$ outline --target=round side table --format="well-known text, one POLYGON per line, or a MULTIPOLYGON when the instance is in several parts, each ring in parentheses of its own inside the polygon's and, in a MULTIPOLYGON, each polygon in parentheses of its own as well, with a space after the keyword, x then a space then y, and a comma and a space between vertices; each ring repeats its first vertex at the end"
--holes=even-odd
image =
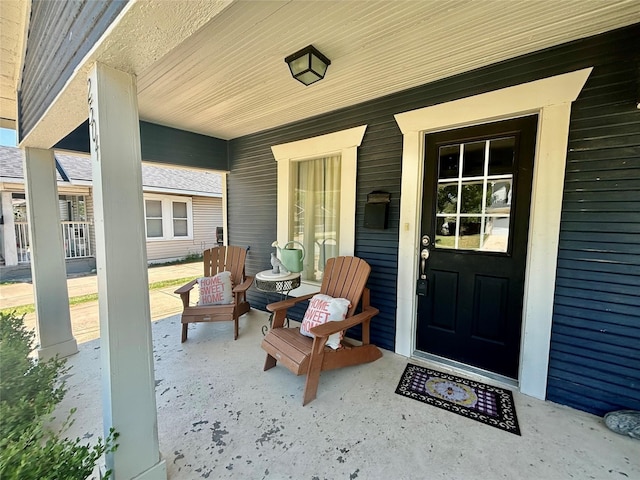
MULTIPOLYGON (((274 293, 280 295, 280 298, 284 300, 288 298, 290 291, 300 286, 301 273, 282 273, 274 274, 271 269, 259 272, 255 276, 255 285, 258 290, 267 293, 267 301, 269 301, 269 294, 274 293)), ((262 332, 265 336, 271 324, 273 317, 273 313, 271 313, 269 317, 269 326, 266 325, 262 327, 262 332)), ((288 318, 287 320, 287 327, 288 325, 288 318)))

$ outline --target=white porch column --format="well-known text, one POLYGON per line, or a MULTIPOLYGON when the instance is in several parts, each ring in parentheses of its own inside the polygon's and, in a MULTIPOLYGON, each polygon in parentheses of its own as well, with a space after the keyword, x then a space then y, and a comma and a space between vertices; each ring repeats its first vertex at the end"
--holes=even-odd
POLYGON ((13 209, 12 196, 12 192, 1 192, 0 197, 2 217, 3 219, 2 229, 3 249, 3 255, 6 266, 14 266, 18 264, 15 228, 13 209))
POLYGON ((23 160, 31 252, 31 267, 36 313, 36 324, 39 340, 38 358, 46 360, 57 355, 64 357, 78 352, 77 343, 72 333, 70 316, 63 243, 60 219, 54 154, 52 150, 26 148, 23 160))
POLYGON ((106 457, 107 468, 113 469, 115 480, 131 479, 144 480, 166 479, 166 466, 159 451, 147 268, 145 222, 142 191, 141 154, 136 84, 136 77, 99 63, 94 65, 89 74, 89 116, 94 195, 97 271, 102 359, 103 417, 105 436, 112 426, 120 434, 118 450, 106 457))

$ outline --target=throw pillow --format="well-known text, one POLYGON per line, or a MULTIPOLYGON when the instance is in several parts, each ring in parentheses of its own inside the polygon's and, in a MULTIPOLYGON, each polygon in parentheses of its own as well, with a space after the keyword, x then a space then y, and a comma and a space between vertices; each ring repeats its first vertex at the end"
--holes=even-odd
POLYGON ((212 277, 202 277, 197 279, 199 290, 199 300, 198 305, 209 305, 228 304, 233 303, 231 272, 224 271, 212 277))
MULTIPOLYGON (((313 338, 314 336, 310 331, 310 329, 330 321, 340 321, 345 319, 348 310, 350 306, 349 300, 342 298, 334 298, 330 296, 322 294, 316 294, 310 300, 299 331, 304 335, 313 338)), ((335 334, 330 335, 326 345, 337 350, 340 346, 340 342, 345 332, 340 332, 335 334)))

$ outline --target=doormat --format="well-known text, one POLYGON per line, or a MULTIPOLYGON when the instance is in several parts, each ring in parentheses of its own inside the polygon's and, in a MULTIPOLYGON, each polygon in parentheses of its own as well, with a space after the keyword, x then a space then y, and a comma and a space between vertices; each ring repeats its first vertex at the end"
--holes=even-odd
POLYGON ((447 374, 409 363, 406 368, 401 378, 395 393, 426 403, 517 435, 520 434, 512 392, 501 388, 447 374))

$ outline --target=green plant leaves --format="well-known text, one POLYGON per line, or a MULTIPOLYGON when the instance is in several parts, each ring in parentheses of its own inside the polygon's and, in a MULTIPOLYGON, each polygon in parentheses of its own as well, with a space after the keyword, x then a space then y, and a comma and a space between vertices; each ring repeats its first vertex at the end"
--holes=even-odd
POLYGON ((86 479, 90 475, 101 456, 116 449, 115 441, 118 435, 112 429, 105 441, 99 438, 95 446, 82 445, 79 438, 71 440, 62 436, 72 422, 73 409, 69 414, 60 431, 55 433, 45 427, 46 421, 63 398, 66 392, 64 381, 59 381, 68 371, 64 360, 55 358, 45 362, 39 361, 30 355, 34 348, 34 332, 27 330, 21 317, 14 314, 0 313, 0 411, 0 477, 4 480, 86 479))

